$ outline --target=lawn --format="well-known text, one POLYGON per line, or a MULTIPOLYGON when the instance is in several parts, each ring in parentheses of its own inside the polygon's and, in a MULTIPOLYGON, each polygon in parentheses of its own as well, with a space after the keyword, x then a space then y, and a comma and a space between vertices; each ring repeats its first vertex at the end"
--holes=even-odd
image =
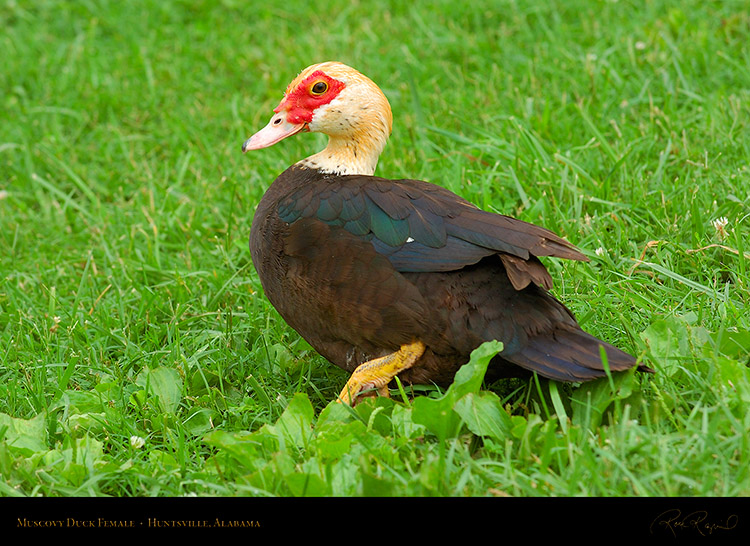
POLYGON ((1 89, 0 118, 0 496, 467 496, 730 497, 750 495, 750 38, 750 8, 745 1, 496 1, 408 3, 329 1, 323 7, 313 2, 189 1, 1 1, 0 6, 1 89), (377 168, 380 176, 420 178, 441 184, 482 207, 539 224, 562 234, 592 259, 588 264, 545 260, 555 281, 554 293, 574 311, 584 329, 636 355, 657 372, 652 376, 628 372, 582 386, 516 379, 483 385, 484 366, 497 346, 483 346, 450 390, 405 388, 351 410, 331 402, 347 380, 282 321, 263 295, 247 245, 255 205, 279 171, 323 146, 321 135, 303 135, 243 156, 241 143, 266 123, 288 83, 303 67, 325 60, 340 60, 364 72, 381 86, 394 108, 394 132, 377 168))

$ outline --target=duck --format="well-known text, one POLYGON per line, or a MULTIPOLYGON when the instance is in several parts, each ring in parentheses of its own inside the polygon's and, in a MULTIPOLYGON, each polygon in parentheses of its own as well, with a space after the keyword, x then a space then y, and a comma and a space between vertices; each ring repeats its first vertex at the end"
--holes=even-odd
POLYGON ((578 248, 548 229, 506 215, 486 211, 440 185, 415 179, 385 179, 374 174, 393 127, 391 105, 382 90, 368 77, 341 62, 329 61, 305 67, 289 84, 267 125, 242 143, 242 153, 269 147, 300 133, 323 133, 329 138, 326 148, 291 165, 272 182, 257 205, 250 229, 251 258, 266 297, 286 323, 327 360, 351 374, 336 401, 353 405, 370 396, 387 396, 396 376, 405 385, 432 384, 447 388, 473 351, 485 341, 501 341, 503 349, 490 361, 485 380, 537 375, 558 382, 581 383, 638 366, 640 371, 651 371, 628 353, 582 330, 571 311, 550 293, 554 282, 540 257, 589 261, 578 248))

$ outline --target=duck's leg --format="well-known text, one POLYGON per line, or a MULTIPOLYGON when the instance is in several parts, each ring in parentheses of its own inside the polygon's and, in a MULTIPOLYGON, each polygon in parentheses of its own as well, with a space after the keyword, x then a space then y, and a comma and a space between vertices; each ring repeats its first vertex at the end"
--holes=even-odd
POLYGON ((339 396, 338 403, 343 402, 352 405, 356 404, 357 397, 362 391, 375 388, 380 396, 388 396, 388 383, 400 372, 411 367, 422 355, 426 349, 425 344, 419 341, 410 344, 402 345, 398 351, 366 362, 356 368, 339 396))

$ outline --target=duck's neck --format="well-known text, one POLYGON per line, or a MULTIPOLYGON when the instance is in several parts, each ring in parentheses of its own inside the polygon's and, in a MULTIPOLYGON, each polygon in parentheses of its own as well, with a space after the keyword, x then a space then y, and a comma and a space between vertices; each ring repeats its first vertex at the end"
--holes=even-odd
POLYGON ((383 130, 362 131, 353 137, 351 135, 345 136, 329 135, 329 142, 325 149, 299 162, 303 166, 316 169, 324 173, 340 175, 350 175, 354 174, 367 175, 373 175, 377 166, 379 157, 385 146, 388 136, 383 130))

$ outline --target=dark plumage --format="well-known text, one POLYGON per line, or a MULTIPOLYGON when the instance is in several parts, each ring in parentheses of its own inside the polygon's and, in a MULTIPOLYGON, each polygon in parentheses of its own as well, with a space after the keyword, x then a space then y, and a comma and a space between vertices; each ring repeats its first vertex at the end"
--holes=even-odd
POLYGON ((581 331, 569 310, 538 285, 549 287, 552 281, 536 255, 585 260, 584 256, 561 238, 542 228, 501 215, 485 212, 441 187, 415 180, 388 181, 377 177, 358 175, 335 176, 295 165, 280 175, 264 196, 256 212, 251 233, 251 255, 268 298, 287 322, 327 359, 350 372, 364 362, 392 352, 412 339, 422 339, 429 349, 417 365, 399 374, 404 380, 419 383, 435 382, 445 386, 479 343, 493 339, 501 340, 506 347, 490 366, 494 375, 523 375, 523 369, 560 381, 583 381, 604 375, 598 348, 604 346, 611 370, 627 369, 635 364, 635 358, 581 331))

